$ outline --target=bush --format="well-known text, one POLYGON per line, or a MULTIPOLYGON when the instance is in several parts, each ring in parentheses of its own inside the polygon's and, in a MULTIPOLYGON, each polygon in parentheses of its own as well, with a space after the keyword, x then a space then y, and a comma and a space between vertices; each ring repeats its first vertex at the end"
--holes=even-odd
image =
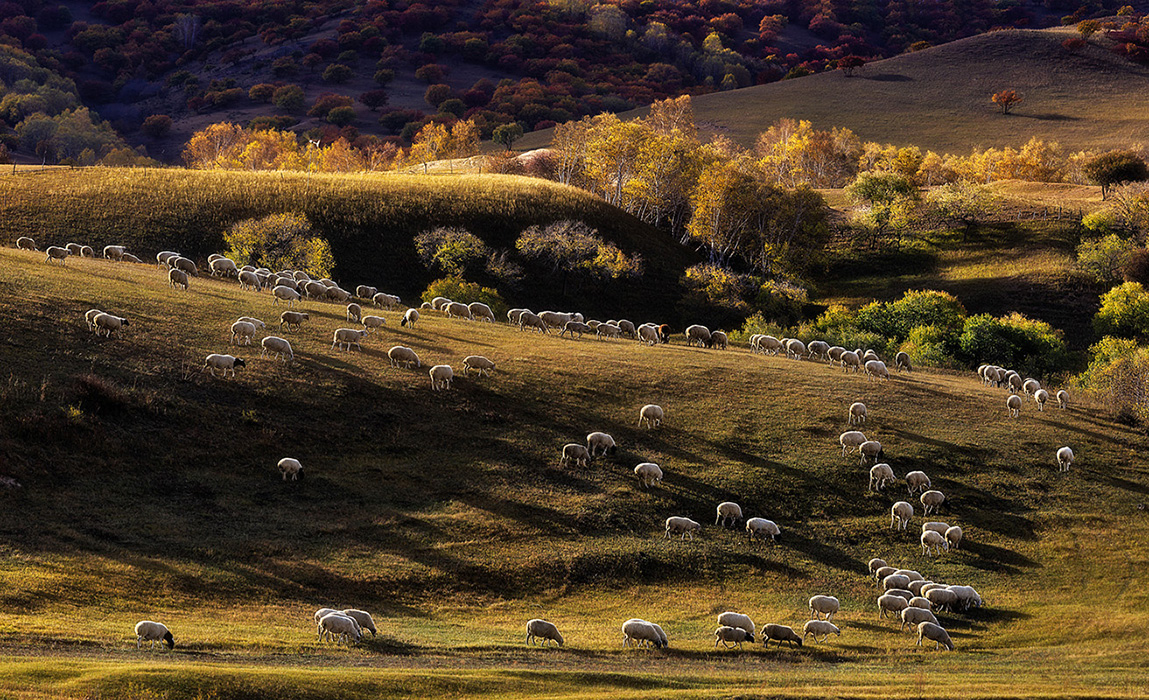
POLYGON ((713 306, 737 312, 745 312, 749 310, 749 305, 743 297, 753 288, 749 276, 736 273, 728 268, 710 263, 701 263, 686 269, 681 281, 694 299, 694 306, 713 306))
POLYGON ((324 71, 322 75, 324 81, 339 84, 344 83, 350 80, 353 74, 352 69, 345 65, 336 63, 328 66, 324 71))
POLYGON ((1101 307, 1093 319, 1094 328, 1100 336, 1111 336, 1128 338, 1149 336, 1149 296, 1142 284, 1135 282, 1127 282, 1113 288, 1101 298, 1101 307))
POLYGON ((889 303, 873 302, 858 311, 856 324, 859 329, 890 338, 898 342, 903 341, 908 337, 912 329, 918 326, 933 325, 943 330, 954 331, 961 327, 966 315, 965 307, 951 294, 933 290, 912 290, 905 293, 901 299, 889 303))
POLYGON ((354 108, 350 106, 342 106, 331 109, 326 116, 328 122, 337 126, 347 126, 356 120, 356 114, 354 108))
POLYGON ((228 256, 239 264, 249 264, 276 269, 292 268, 306 270, 311 276, 330 277, 334 269, 334 258, 329 244, 322 236, 314 232, 306 216, 298 213, 281 213, 260 218, 243 220, 230 227, 224 235, 225 242, 229 245, 228 256))
POLYGON ((302 110, 305 105, 305 94, 301 87, 294 85, 287 85, 277 89, 274 93, 272 99, 273 104, 278 108, 291 112, 297 112, 302 110))
POLYGON ((149 116, 145 119, 141 126, 141 131, 146 135, 152 138, 161 138, 169 133, 172 127, 172 119, 167 115, 157 114, 149 116))
POLYGON ((435 84, 428 87, 425 92, 424 97, 425 102, 431 106, 437 108, 444 102, 452 97, 453 91, 449 85, 443 84, 435 84))
POLYGON ((914 366, 922 366, 955 368, 960 365, 954 356, 958 346, 958 335, 951 329, 947 329, 932 325, 926 325, 913 328, 905 342, 898 348, 908 354, 914 366))
POLYGON ((490 251, 482 240, 465 229, 457 228, 440 227, 422 232, 415 237, 416 250, 424 264, 429 270, 437 267, 453 278, 460 278, 467 269, 490 257, 490 251))
POLYGON ((1090 348, 1091 360, 1085 372, 1075 378, 1075 384, 1091 392, 1119 416, 1145 423, 1149 420, 1149 349, 1140 346, 1133 340, 1105 337, 1090 348))
POLYGON ((1106 284, 1114 284, 1122 279, 1122 272, 1131 259, 1138 246, 1131 241, 1122 238, 1116 234, 1110 234, 1101 238, 1083 241, 1077 248, 1077 262, 1079 267, 1099 282, 1106 284))
POLYGON ((802 317, 803 308, 808 301, 807 290, 795 284, 782 280, 765 280, 759 287, 755 296, 754 305, 758 312, 766 317, 790 324, 797 323, 802 317))
POLYGON ((1106 235, 1114 232, 1118 226, 1115 214, 1110 210, 1099 210, 1083 216, 1082 223, 1083 228, 1091 233, 1098 235, 1106 235))
POLYGON ((325 119, 332 110, 338 107, 351 107, 353 103, 352 99, 347 96, 331 93, 322 93, 316 100, 314 104, 307 114, 320 119, 325 119))
POLYGON ((966 319, 958 341, 959 358, 969 366, 985 363, 991 363, 1016 369, 1020 373, 1034 376, 1046 375, 1064 368, 1068 358, 1066 348, 1060 333, 1044 322, 1030 319, 1016 312, 1008 316, 995 318, 987 314, 974 315, 966 319))
POLYGON ((277 90, 275 85, 268 83, 261 83, 253 86, 248 90, 248 95, 251 100, 258 102, 268 102, 272 100, 277 90))
POLYGON ((467 304, 475 302, 482 302, 491 308, 497 318, 504 317, 509 307, 497 290, 466 281, 459 277, 447 277, 433 281, 422 294, 422 300, 429 302, 439 296, 446 297, 454 301, 467 304))

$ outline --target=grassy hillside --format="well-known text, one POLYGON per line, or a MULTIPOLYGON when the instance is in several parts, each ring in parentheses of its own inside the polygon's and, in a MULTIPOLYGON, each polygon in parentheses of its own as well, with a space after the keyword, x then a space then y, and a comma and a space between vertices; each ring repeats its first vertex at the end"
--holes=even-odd
MULTIPOLYGON (((1099 38, 1078 54, 1070 54, 1059 44, 1070 35, 1067 30, 1013 30, 993 32, 870 63, 849 79, 838 71, 742 89, 697 96, 692 100, 696 119, 702 131, 724 135, 751 147, 759 134, 780 118, 809 119, 817 128, 846 127, 866 141, 918 146, 941 153, 965 154, 975 147, 1020 146, 1033 137, 1056 141, 1069 150, 1127 147, 1149 141, 1149 68, 1130 62, 1105 50, 1106 39, 1099 38), (989 97, 1004 88, 1017 90, 1025 99, 1010 115, 1002 116, 989 97)), ((549 143, 550 131, 529 134, 517 145, 525 150, 549 143)), ((627 114, 643 117, 644 109, 627 114)))
POLYGON ((298 361, 287 366, 240 347, 249 364, 233 382, 194 373, 206 353, 227 350, 227 325, 242 313, 273 320, 271 300, 226 282, 197 279, 188 293, 168 289, 156 268, 80 259, 48 268, 39 254, 0 250, 0 366, 0 475, 18 478, 21 489, 0 491, 0 692, 22 697, 424 697, 429 693, 463 696, 825 697, 1137 696, 1147 676, 1146 518, 1146 438, 1077 399, 1071 408, 1007 419, 1003 394, 962 375, 919 372, 878 384, 813 363, 684 347, 561 339, 427 315, 415 330, 398 328, 396 312, 359 354, 331 351, 331 330, 346 324, 341 306, 310 303, 311 324, 291 335, 298 361), (935 561, 921 556, 915 534, 888 530, 888 506, 905 493, 867 494, 865 470, 836 447, 848 404, 856 399, 872 408, 866 434, 882 441, 897 474, 923 468, 949 497, 940 518, 966 529, 964 547, 935 561), (975 585, 988 603, 983 610, 942 616, 958 647, 956 654, 927 653, 877 615, 864 561, 875 554, 939 580, 975 585), (842 637, 796 650, 713 651, 714 617, 724 609, 742 609, 759 621, 802 626, 811 594, 832 593, 843 600, 842 637), (381 635, 350 651, 314 642, 311 610, 332 603, 375 611, 381 635), (726 498, 779 523, 784 533, 776 546, 755 545, 710 524, 715 505, 726 498), (453 392, 432 394, 425 367, 478 353, 499 363, 494 377, 458 380, 453 392), (620 453, 585 468, 557 468, 558 449, 596 429, 614 434, 620 453), (618 625, 632 615, 659 621, 672 640, 666 652, 621 651, 618 625), (130 626, 145 616, 168 622, 180 646, 155 660, 134 650, 130 626), (522 625, 531 616, 551 618, 565 631, 567 648, 543 652, 522 646, 522 625), (85 330, 81 314, 93 305, 126 315, 133 324, 115 339, 97 339, 85 330), (676 513, 705 523, 694 542, 664 541, 660 523, 676 513), (384 353, 394 343, 416 348, 426 366, 417 372, 391 368, 384 353), (666 482, 648 493, 636 485, 630 470, 646 459, 663 465, 666 482), (667 424, 656 431, 635 428, 638 408, 649 401, 667 408, 667 424), (307 477, 296 484, 281 482, 274 463, 288 454, 304 461, 307 477), (1080 457, 1069 475, 1056 473, 1052 454, 1067 443, 1080 457))
POLYGON ((336 258, 336 279, 349 288, 365 283, 412 300, 438 275, 428 272, 417 256, 412 240, 418 232, 438 226, 464 226, 494 248, 514 251, 515 240, 525 227, 567 219, 582 219, 628 254, 641 254, 646 272, 640 281, 612 283, 610 296, 593 286, 568 290, 576 298, 566 297, 549 270, 535 268, 527 261, 520 261, 528 273, 522 289, 506 294, 508 303, 530 303, 538 308, 571 306, 577 299, 582 307, 605 316, 617 315, 641 305, 660 315, 672 314, 681 294, 679 283, 684 267, 694 263, 692 253, 659 232, 588 193, 543 180, 511 176, 416 177, 387 174, 361 175, 313 175, 272 172, 227 172, 94 168, 21 173, 0 178, 0 240, 10 242, 31 232, 41 247, 74 241, 99 248, 110 243, 123 244, 148 261, 160 250, 173 249, 202 261, 211 253, 223 250, 223 232, 236 221, 284 211, 304 212, 314 227, 328 238, 336 258))

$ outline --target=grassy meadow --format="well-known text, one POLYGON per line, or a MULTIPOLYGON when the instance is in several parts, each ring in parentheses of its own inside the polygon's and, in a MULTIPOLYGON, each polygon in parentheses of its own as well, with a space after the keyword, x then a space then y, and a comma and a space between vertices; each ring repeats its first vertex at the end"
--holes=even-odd
POLYGON ((350 354, 331 350, 331 332, 347 324, 342 305, 306 302, 311 321, 289 335, 297 357, 291 365, 259 357, 258 347, 231 350, 249 361, 233 381, 198 372, 206 353, 228 351, 228 325, 242 314, 274 322, 281 307, 230 282, 198 278, 187 293, 170 289, 157 267, 71 259, 62 269, 33 252, 0 249, 0 475, 17 478, 22 488, 0 491, 0 698, 143 698, 610 697, 1139 697, 1149 681, 1146 437, 1076 397, 1068 410, 1025 408, 1019 420, 1007 418, 1004 391, 982 387, 972 374, 921 371, 877 383, 811 362, 685 347, 681 336, 653 349, 630 341, 572 340, 426 314, 415 329, 400 328, 398 312, 383 312, 388 326, 350 354), (920 508, 908 533, 889 530, 889 506, 905 492, 867 493, 867 471, 837 446, 850 401, 870 406, 866 435, 881 442, 897 475, 921 468, 948 497, 939 518, 966 530, 964 546, 935 560, 919 553, 920 508), (865 561, 875 555, 936 580, 975 586, 987 607, 939 617, 958 648, 950 654, 920 648, 890 620, 879 620, 865 561), (798 649, 713 650, 717 613, 730 609, 800 629, 816 592, 840 597, 842 636, 798 649), (381 634, 352 649, 316 643, 311 613, 320 606, 353 606, 372 611, 381 634), (772 547, 713 526, 714 508, 725 499, 778 523, 783 534, 772 547), (491 377, 458 378, 451 392, 432 393, 426 367, 471 355, 484 354, 499 365, 491 377), (585 468, 558 468, 560 447, 595 430, 611 432, 621 449, 585 468), (620 624, 636 615, 662 624, 671 640, 666 651, 622 650, 620 624), (164 621, 177 639, 174 653, 136 651, 131 626, 144 618, 164 621), (530 649, 522 628, 531 616, 554 620, 567 639, 564 649, 530 649), (87 332, 82 313, 94 306, 132 319, 129 327, 109 341, 87 332), (669 515, 688 515, 705 525, 695 541, 665 541, 660 523, 669 515), (424 361, 420 371, 391 368, 385 351, 396 343, 414 348, 424 361), (667 474, 662 486, 644 491, 631 472, 641 461, 655 461, 667 474), (668 419, 657 431, 636 427, 638 409, 648 401, 664 406, 668 419), (306 477, 283 483, 274 465, 285 455, 302 460, 306 477), (1057 474, 1053 452, 1070 444, 1079 457, 1070 474, 1057 474))

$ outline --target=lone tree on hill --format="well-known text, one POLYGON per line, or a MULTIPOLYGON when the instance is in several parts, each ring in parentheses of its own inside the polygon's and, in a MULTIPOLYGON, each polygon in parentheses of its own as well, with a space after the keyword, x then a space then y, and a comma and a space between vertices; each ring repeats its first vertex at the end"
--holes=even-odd
POLYGON ((852 77, 855 73, 855 71, 865 65, 866 61, 862 57, 855 55, 848 55, 838 60, 837 67, 842 70, 845 77, 852 77))
POLYGON ((1131 182, 1140 182, 1149 179, 1149 169, 1144 160, 1135 153, 1130 151, 1113 151, 1101 155, 1087 162, 1085 166, 1085 171, 1089 178, 1101 186, 1103 200, 1107 198, 1109 191, 1113 186, 1131 182))
POLYGON ((1022 102, 1024 99, 1013 90, 1003 90, 992 95, 991 99, 993 103, 998 104, 1003 115, 1008 114, 1014 106, 1022 102))
POLYGON ((523 128, 518 122, 507 124, 494 128, 492 140, 496 143, 504 145, 508 151, 512 149, 513 143, 522 137, 524 133, 523 128))

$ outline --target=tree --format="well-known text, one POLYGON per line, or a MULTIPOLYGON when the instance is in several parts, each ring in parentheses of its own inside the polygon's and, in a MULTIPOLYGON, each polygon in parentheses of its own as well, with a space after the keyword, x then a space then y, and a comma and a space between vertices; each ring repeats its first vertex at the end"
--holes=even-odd
POLYGON ((1110 234, 1099 238, 1082 241, 1077 248, 1077 261, 1079 266, 1099 282, 1112 285, 1122 279, 1123 271, 1139 247, 1133 242, 1114 234, 1110 234))
POLYGON ((322 75, 324 81, 334 83, 344 83, 351 79, 353 72, 351 68, 345 65, 337 63, 333 63, 326 68, 322 75))
POLYGON ((358 98, 360 102, 369 108, 372 112, 376 112, 379 108, 384 106, 388 103, 389 99, 387 91, 382 89, 377 89, 364 92, 358 98))
POLYGON ((425 174, 429 162, 443 157, 449 145, 450 136, 445 126, 436 122, 430 122, 420 129, 413 138, 409 156, 411 160, 423 164, 425 174))
POLYGON ((513 123, 501 125, 494 129, 492 140, 497 143, 505 146, 506 150, 510 151, 513 147, 513 143, 521 138, 524 133, 523 128, 518 122, 511 122, 513 123))
POLYGON ((424 264, 429 270, 437 267, 450 276, 461 277, 466 271, 477 263, 485 261, 491 252, 483 241, 465 229, 461 228, 440 227, 422 232, 415 237, 416 250, 424 264))
POLYGON ((946 218, 963 224, 968 232, 993 212, 997 201, 996 197, 987 186, 961 180, 940 186, 929 192, 927 196, 928 201, 936 206, 940 214, 946 218))
POLYGON ((326 119, 328 122, 337 126, 347 126, 356 120, 356 114, 354 108, 350 106, 342 106, 331 109, 328 113, 326 119))
POLYGON ((525 256, 549 265, 553 273, 563 272, 562 294, 566 293, 568 277, 572 275, 584 275, 594 279, 615 279, 641 276, 643 266, 640 256, 627 256, 615 245, 604 241, 593 228, 580 221, 566 220, 543 227, 535 225, 525 230, 516 242, 516 249, 525 256))
POLYGON ((234 161, 239 151, 247 141, 245 131, 238 125, 224 122, 211 125, 193 134, 187 144, 183 153, 183 159, 189 168, 213 168, 228 167, 229 163, 234 161))
POLYGON ((1013 90, 1004 90, 994 93, 991 97, 991 101, 999 106, 1003 115, 1009 114, 1013 107, 1022 102, 1024 99, 1013 90))
POLYGON ((157 139, 161 138, 169 133, 172 127, 172 120, 169 115, 158 114, 149 116, 145 119, 141 126, 141 131, 146 135, 152 138, 157 139))
POLYGON ((1076 27, 1081 36, 1081 38, 1087 41, 1094 34, 1101 29, 1101 23, 1097 20, 1083 20, 1076 25, 1076 27))
POLYGON ((224 235, 225 241, 229 245, 228 256, 239 262, 276 269, 303 269, 315 277, 329 277, 334 270, 334 259, 328 242, 313 230, 306 216, 300 213, 291 212, 244 220, 232 225, 224 235))
POLYGON ((1093 320, 1094 328, 1099 335, 1129 338, 1144 338, 1149 336, 1149 294, 1141 284, 1136 282, 1126 282, 1113 288, 1101 297, 1101 306, 1093 320))
POLYGON ((298 112, 302 110, 305 105, 305 94, 301 87, 293 84, 278 88, 274 93, 272 99, 273 104, 278 108, 291 112, 298 112))
POLYGON ((1129 151, 1113 151, 1101 155, 1087 162, 1085 166, 1085 172, 1090 179, 1101 186, 1103 200, 1107 198, 1110 190, 1113 186, 1133 182, 1140 182, 1149 179, 1149 169, 1144 161, 1136 153, 1129 151))
POLYGON ((855 55, 849 55, 842 58, 837 61, 837 67, 842 70, 845 77, 852 77, 857 69, 865 65, 866 61, 862 57, 855 55))
POLYGON ((273 98, 277 90, 275 85, 268 83, 260 83, 251 87, 248 92, 248 97, 252 100, 258 102, 270 102, 273 98))
POLYGON ((454 93, 453 89, 449 85, 443 84, 435 84, 429 86, 424 93, 424 99, 427 104, 437 109, 446 100, 451 98, 454 93))
POLYGON ((855 220, 872 231, 874 245, 890 232, 902 229, 908 222, 909 215, 919 199, 919 191, 910 180, 902 175, 894 173, 867 173, 860 173, 858 177, 846 190, 847 197, 863 207, 855 216, 855 220))

